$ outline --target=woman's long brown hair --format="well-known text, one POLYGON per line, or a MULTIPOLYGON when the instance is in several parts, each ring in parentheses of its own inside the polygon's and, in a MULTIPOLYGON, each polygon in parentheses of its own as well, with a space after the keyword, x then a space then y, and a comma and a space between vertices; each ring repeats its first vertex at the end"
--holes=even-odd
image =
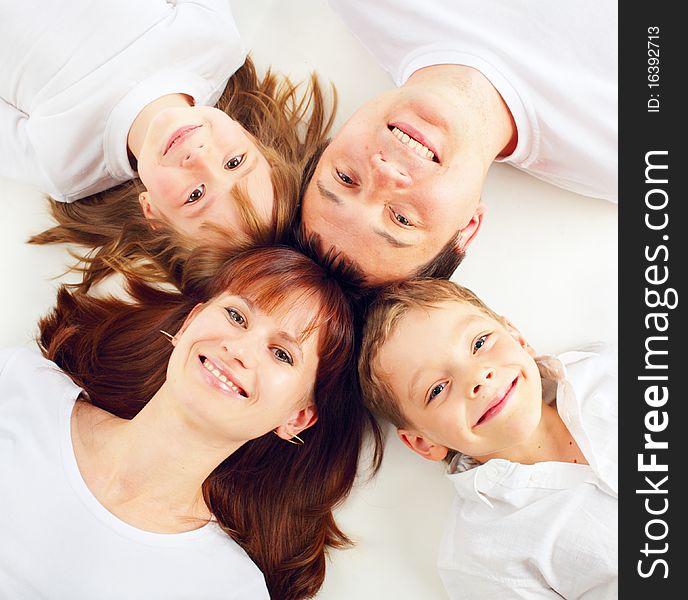
POLYGON ((39 323, 39 342, 46 357, 54 361, 86 391, 92 403, 122 418, 132 418, 163 384, 172 346, 158 331, 176 332, 193 306, 227 291, 245 296, 266 312, 298 302, 317 300, 318 311, 307 328, 318 334, 319 361, 313 394, 319 421, 301 434, 304 446, 291 445, 270 432, 246 444, 220 464, 204 483, 203 494, 218 523, 242 546, 264 574, 272 599, 288 600, 313 597, 323 583, 327 549, 349 546, 350 541, 335 523, 332 509, 347 497, 354 483, 360 451, 368 430, 374 445, 373 473, 379 465, 382 447, 380 430, 361 403, 355 369, 352 309, 331 269, 320 266, 293 249, 274 247, 252 249, 220 265, 222 253, 215 249, 192 255, 188 266, 194 277, 187 277, 184 293, 164 291, 130 277, 127 287, 135 303, 70 292, 64 287, 59 291, 56 308, 39 323), (203 278, 198 273, 215 273, 203 278))
MULTIPOLYGON (((269 70, 260 78, 251 59, 247 58, 244 64, 230 79, 216 106, 240 123, 252 135, 271 166, 271 179, 274 195, 272 223, 260 222, 243 190, 235 188, 232 193, 244 222, 246 233, 239 231, 221 232, 209 227, 209 235, 224 234, 238 252, 255 244, 285 243, 295 215, 300 178, 304 160, 325 138, 332 125, 336 102, 334 90, 329 104, 315 74, 305 85, 296 85, 286 78, 278 77, 269 70)), ((50 211, 57 225, 30 238, 29 243, 40 244, 69 243, 80 247, 69 251, 75 258, 74 270, 82 273, 82 283, 71 286, 85 291, 114 271, 151 282, 169 281, 176 284, 183 269, 183 264, 193 249, 209 237, 202 240, 185 237, 159 221, 154 229, 143 215, 138 199, 139 192, 144 190, 140 180, 136 179, 72 203, 66 203, 50 200, 50 211)))

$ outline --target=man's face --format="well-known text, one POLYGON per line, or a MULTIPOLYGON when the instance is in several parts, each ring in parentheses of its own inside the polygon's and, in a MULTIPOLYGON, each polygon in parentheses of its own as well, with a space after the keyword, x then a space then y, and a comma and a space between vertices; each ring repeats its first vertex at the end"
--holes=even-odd
POLYGON ((482 212, 479 196, 490 161, 482 160, 462 136, 440 96, 403 88, 387 92, 362 106, 341 129, 323 153, 303 198, 302 218, 306 232, 318 234, 326 249, 332 246, 360 265, 371 283, 381 283, 406 278, 434 257, 457 232, 463 229, 458 248, 464 250, 479 226, 482 212))

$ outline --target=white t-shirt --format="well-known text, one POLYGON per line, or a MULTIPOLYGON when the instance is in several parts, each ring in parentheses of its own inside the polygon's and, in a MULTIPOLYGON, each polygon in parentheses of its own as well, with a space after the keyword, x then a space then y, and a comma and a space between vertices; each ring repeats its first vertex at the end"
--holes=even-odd
POLYGON ((102 506, 89 490, 79 472, 71 440, 70 420, 75 401, 81 391, 54 363, 27 349, 2 349, 0 353, 0 547, 0 598, 28 600, 64 600, 87 599, 110 600, 224 600, 231 599, 252 600, 269 598, 262 574, 241 548, 213 522, 194 531, 176 534, 162 534, 143 531, 123 522, 102 506))
POLYGON ((4 2, 0 22, 0 175, 31 183, 60 201, 74 201, 136 177, 127 157, 127 133, 143 106, 168 93, 186 93, 199 105, 215 105, 230 76, 243 64, 246 56, 227 0, 201 0, 168 2, 163 0, 68 0, 24 0, 20 2, 4 2))
POLYGON ((561 375, 556 390, 557 410, 589 463, 585 465, 552 461, 526 465, 494 458, 480 466, 470 468, 470 462, 458 457, 452 463, 449 476, 457 493, 441 543, 438 566, 441 577, 451 599, 530 599, 556 598, 596 600, 618 599, 618 401, 616 348, 608 348, 601 352, 567 352, 551 362, 561 375))
POLYGON ((482 72, 500 93, 511 111, 518 130, 518 145, 514 152, 503 160, 557 186, 586 195, 616 201, 618 196, 617 107, 617 2, 586 0, 564 3, 547 0, 352 0, 329 0, 332 6, 352 32, 391 76, 397 85, 403 85, 412 73, 424 67, 439 64, 458 64, 472 67, 482 72))

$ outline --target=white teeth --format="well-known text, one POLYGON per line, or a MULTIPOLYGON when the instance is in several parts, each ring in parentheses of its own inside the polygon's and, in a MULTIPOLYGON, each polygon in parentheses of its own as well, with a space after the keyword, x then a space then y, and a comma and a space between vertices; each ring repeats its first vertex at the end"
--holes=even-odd
POLYGON ((435 156, 431 150, 407 134, 396 127, 392 127, 392 132, 399 140, 413 150, 414 152, 427 159, 434 160, 435 156))
POLYGON ((202 364, 206 370, 213 374, 220 381, 232 390, 240 395, 245 396, 245 394, 223 374, 219 370, 212 366, 210 362, 205 358, 202 363, 202 364))

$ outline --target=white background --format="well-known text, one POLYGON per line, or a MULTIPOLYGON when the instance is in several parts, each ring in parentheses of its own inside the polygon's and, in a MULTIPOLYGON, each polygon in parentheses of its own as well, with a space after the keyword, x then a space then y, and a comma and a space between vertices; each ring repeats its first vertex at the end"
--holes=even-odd
MULTIPOLYGON (((453 279, 475 290, 493 309, 509 317, 539 353, 556 353, 593 341, 617 341, 617 205, 568 193, 504 165, 492 166, 482 198, 488 209, 482 231, 453 279)), ((427 462, 408 451, 390 434, 383 469, 372 483, 361 480, 351 497, 338 512, 340 525, 357 542, 354 549, 333 552, 319 600, 446 598, 435 568, 436 550, 453 492, 439 465, 427 462)), ((299 81, 314 69, 324 83, 335 82, 339 99, 338 126, 363 102, 393 84, 344 28, 324 2, 260 0, 231 1, 241 35, 261 71, 269 65, 299 81)), ((69 260, 66 247, 31 247, 23 241, 50 224, 40 191, 5 180, 0 182, 0 346, 32 345, 37 318, 51 307, 59 281, 76 280, 75 275, 61 276, 69 260)))

